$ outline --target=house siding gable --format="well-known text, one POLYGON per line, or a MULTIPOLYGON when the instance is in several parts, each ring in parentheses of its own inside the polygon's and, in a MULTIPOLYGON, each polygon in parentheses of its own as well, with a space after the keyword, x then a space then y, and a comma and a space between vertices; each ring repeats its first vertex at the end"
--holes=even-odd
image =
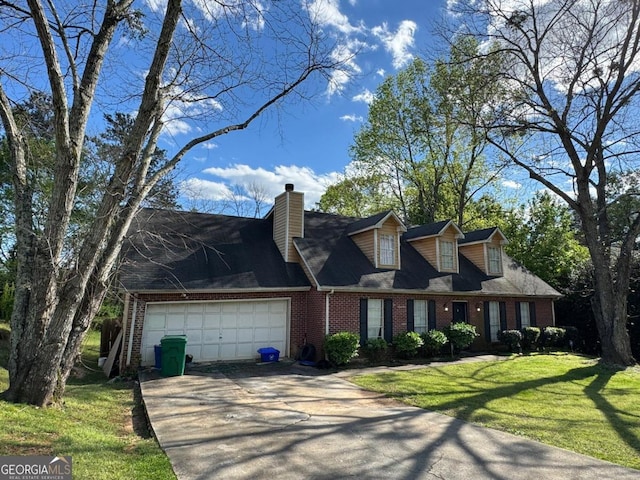
POLYGON ((437 239, 434 237, 432 238, 427 238, 411 242, 411 246, 428 262, 437 269, 437 252, 436 243, 437 239))
POLYGON ((486 262, 485 245, 481 243, 477 244, 469 245, 460 245, 459 248, 460 253, 462 254, 476 266, 486 274, 488 269, 486 262))
POLYGON ((350 236, 354 242, 360 249, 374 266, 376 266, 376 249, 375 247, 376 231, 373 229, 350 236))

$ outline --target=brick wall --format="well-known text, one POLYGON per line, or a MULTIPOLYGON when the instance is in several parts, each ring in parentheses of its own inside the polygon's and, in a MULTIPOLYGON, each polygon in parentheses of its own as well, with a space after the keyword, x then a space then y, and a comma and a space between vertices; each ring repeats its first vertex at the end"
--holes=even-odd
MULTIPOLYGON (((337 292, 330 296, 330 334, 342 331, 350 331, 359 334, 359 320, 360 298, 393 299, 393 335, 407 330, 407 300, 435 300, 436 322, 436 328, 441 329, 450 324, 453 319, 452 302, 467 302, 467 314, 469 323, 475 326, 480 335, 471 347, 477 349, 487 348, 484 339, 484 301, 505 301, 507 311, 507 329, 516 329, 516 319, 515 306, 517 301, 533 301, 528 298, 516 298, 486 297, 474 298, 450 296, 437 296, 397 294, 393 295, 385 294, 366 294, 337 292), (448 311, 445 311, 445 303, 448 307, 448 311)), ((541 327, 553 325, 553 302, 549 299, 537 299, 536 304, 536 315, 537 325, 541 327)), ((310 325, 308 330, 312 330, 313 325, 310 325)), ((322 346, 320 342, 316 347, 322 346)))
MULTIPOLYGON (((283 298, 290 298, 290 357, 295 358, 304 344, 309 343, 316 347, 318 359, 323 357, 322 347, 325 331, 325 322, 326 296, 329 296, 330 335, 344 330, 359 333, 359 311, 361 298, 393 299, 393 335, 407 330, 407 300, 435 300, 436 328, 441 329, 452 322, 453 316, 452 302, 467 302, 468 322, 475 326, 480 335, 471 347, 478 350, 487 348, 484 331, 484 301, 505 301, 506 307, 508 329, 516 329, 516 319, 515 306, 517 301, 532 301, 527 298, 510 298, 492 297, 470 298, 451 296, 440 296, 393 294, 368 294, 337 292, 333 293, 312 289, 307 292, 257 293, 208 293, 190 294, 186 300, 180 293, 146 294, 139 294, 135 303, 133 295, 129 301, 129 310, 126 314, 126 330, 124 334, 124 347, 121 362, 121 368, 125 367, 132 316, 133 305, 137 303, 137 309, 131 361, 131 366, 136 369, 140 363, 140 351, 144 316, 147 302, 202 301, 283 298), (445 312, 445 303, 449 309, 445 312)), ((536 304, 536 320, 539 327, 553 325, 553 302, 548 299, 537 299, 536 304)))

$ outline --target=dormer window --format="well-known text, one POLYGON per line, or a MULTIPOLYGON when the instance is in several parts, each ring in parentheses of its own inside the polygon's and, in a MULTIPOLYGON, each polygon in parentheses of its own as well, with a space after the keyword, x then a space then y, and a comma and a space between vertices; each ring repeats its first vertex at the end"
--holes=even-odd
POLYGON ((395 265, 395 239, 393 235, 383 234, 380 237, 380 265, 395 265))
POLYGON ((498 275, 502 274, 501 249, 498 247, 492 246, 488 246, 488 270, 490 275, 498 275))
POLYGON ((440 241, 440 266, 441 270, 455 270, 454 244, 452 241, 440 241))

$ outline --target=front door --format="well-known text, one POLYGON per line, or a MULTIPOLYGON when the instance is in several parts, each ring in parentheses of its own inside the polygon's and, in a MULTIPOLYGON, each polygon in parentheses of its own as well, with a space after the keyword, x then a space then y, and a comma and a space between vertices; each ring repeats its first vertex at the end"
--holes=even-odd
POLYGON ((461 322, 468 323, 467 310, 467 302, 452 302, 453 314, 453 322, 456 323, 461 322))

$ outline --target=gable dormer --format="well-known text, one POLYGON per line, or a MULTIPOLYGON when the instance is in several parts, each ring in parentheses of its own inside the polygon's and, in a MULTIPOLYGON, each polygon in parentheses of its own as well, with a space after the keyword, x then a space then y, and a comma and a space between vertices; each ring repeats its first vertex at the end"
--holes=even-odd
POLYGON ((406 227, 393 211, 387 211, 370 217, 356 221, 348 227, 346 232, 367 257, 376 268, 396 269, 400 269, 401 264, 400 253, 400 237, 402 233, 406 231, 406 227))
POLYGON ((440 272, 453 273, 459 273, 458 245, 458 241, 464 237, 463 233, 457 225, 451 220, 447 220, 439 222, 433 223, 409 229, 404 236, 405 240, 411 244, 426 260, 440 272))
POLYGON ((503 276, 503 245, 509 243, 507 239, 498 227, 491 228, 470 232, 466 234, 464 239, 459 242, 459 248, 461 253, 485 273, 490 276, 503 276))

